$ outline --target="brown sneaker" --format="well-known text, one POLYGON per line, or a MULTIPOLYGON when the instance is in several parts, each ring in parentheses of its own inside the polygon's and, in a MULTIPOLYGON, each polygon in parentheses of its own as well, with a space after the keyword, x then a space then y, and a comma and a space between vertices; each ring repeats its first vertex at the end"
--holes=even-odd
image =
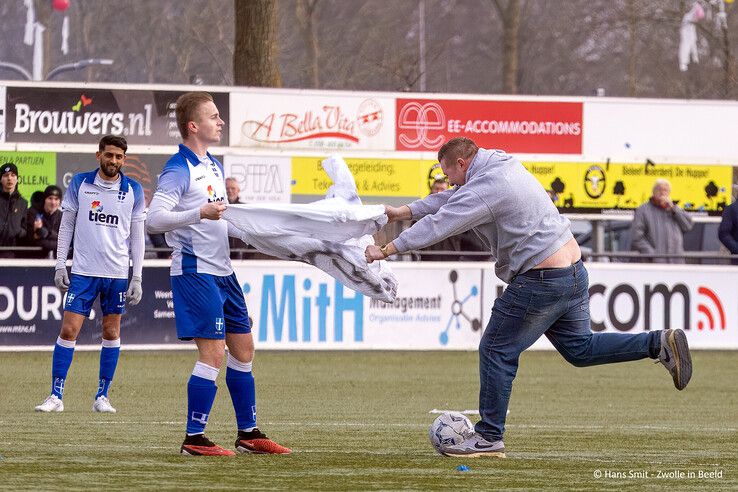
POLYGON ((228 449, 223 448, 212 442, 202 434, 196 434, 198 435, 186 436, 179 452, 184 455, 197 456, 235 456, 235 452, 228 449))
POLYGON ((238 431, 238 435, 235 444, 236 450, 241 453, 266 454, 291 454, 291 449, 280 445, 270 439, 257 428, 250 432, 238 431))

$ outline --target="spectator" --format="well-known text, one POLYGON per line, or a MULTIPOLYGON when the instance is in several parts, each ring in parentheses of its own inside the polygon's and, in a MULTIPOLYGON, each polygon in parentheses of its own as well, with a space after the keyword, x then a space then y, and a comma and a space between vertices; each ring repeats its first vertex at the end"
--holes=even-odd
MULTIPOLYGON (((0 247, 11 247, 19 245, 23 241, 26 236, 26 215, 28 206, 27 202, 19 193, 17 189, 18 179, 18 170, 16 165, 12 163, 5 163, 0 169, 2 175, 0 178, 1 185, 0 196, 0 247)), ((0 258, 11 258, 15 257, 14 252, 9 250, 0 251, 0 258)))
POLYGON ((61 222, 62 213, 60 207, 62 195, 62 191, 58 186, 50 185, 44 190, 44 198, 42 210, 40 212, 33 207, 28 210, 26 219, 28 244, 31 246, 39 246, 42 248, 41 252, 31 252, 28 256, 38 258, 54 258, 56 253, 59 229, 61 222))
MULTIPOLYGON (((672 202, 670 195, 671 187, 669 181, 659 178, 654 185, 652 195, 649 201, 636 209, 632 225, 632 249, 646 255, 680 254, 684 253, 683 244, 683 234, 692 228, 692 219, 687 213, 672 202)), ((655 258, 651 261, 657 263, 685 263, 684 258, 655 258)))
POLYGON ((31 194, 29 209, 29 215, 32 209, 35 215, 43 212, 45 199, 45 193, 42 191, 36 191, 31 194))
POLYGON ((225 179, 226 191, 227 198, 229 204, 238 204, 242 203, 239 198, 240 192, 240 186, 235 178, 230 177, 225 179))
MULTIPOLYGON (((721 222, 718 231, 718 237, 722 244, 728 249, 730 253, 734 255, 738 254, 738 185, 733 185, 733 203, 724 209, 721 222)), ((731 264, 738 264, 738 260, 733 259, 731 264)))
POLYGON ((439 193, 448 190, 449 186, 448 182, 445 177, 440 178, 436 178, 431 186, 430 190, 430 194, 439 193))
MULTIPOLYGON (((489 252, 489 248, 485 248, 481 241, 472 230, 470 230, 445 239, 422 250, 420 256, 421 261, 489 261, 491 256, 485 255, 463 255, 464 252, 472 252, 485 251, 489 252), (457 252, 449 255, 439 254, 422 254, 423 251, 450 251, 457 252)), ((436 178, 430 189, 430 194, 441 193, 449 189, 449 184, 447 180, 445 177, 436 178)))

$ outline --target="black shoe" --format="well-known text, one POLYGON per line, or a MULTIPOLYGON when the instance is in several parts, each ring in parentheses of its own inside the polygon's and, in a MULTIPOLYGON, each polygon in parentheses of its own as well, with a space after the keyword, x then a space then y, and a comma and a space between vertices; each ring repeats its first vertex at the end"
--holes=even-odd
POLYGON ((290 454, 292 450, 271 440, 256 427, 254 430, 247 432, 239 430, 235 446, 237 451, 241 453, 268 454, 290 454))
POLYGON ((199 456, 234 456, 235 452, 221 447, 211 441, 203 434, 197 434, 191 436, 187 435, 180 449, 180 453, 184 455, 199 456))

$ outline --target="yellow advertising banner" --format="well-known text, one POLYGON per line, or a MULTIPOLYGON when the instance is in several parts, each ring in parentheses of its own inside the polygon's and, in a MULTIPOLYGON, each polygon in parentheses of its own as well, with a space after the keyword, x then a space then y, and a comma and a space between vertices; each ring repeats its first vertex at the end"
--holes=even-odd
MULTIPOLYGON (((565 213, 614 213, 630 211, 648 201, 655 181, 660 178, 668 180, 672 188, 672 200, 685 210, 718 216, 731 201, 731 187, 733 180, 733 166, 724 165, 659 164, 648 161, 644 163, 582 162, 524 162, 523 164, 551 194, 558 208, 565 213)), ((347 158, 346 161, 355 179, 359 195, 363 197, 403 197, 418 198, 428 196, 433 179, 444 176, 435 160, 347 158)), ((321 157, 292 157, 292 194, 322 196, 333 183, 320 166, 321 157)))
POLYGON ((561 212, 578 213, 607 213, 634 209, 649 200, 656 179, 665 179, 669 181, 672 189, 671 196, 673 201, 685 210, 718 216, 731 200, 731 187, 733 180, 733 166, 720 165, 659 164, 648 161, 644 164, 560 162, 527 162, 523 164, 552 195, 561 212))
MULTIPOLYGON (((423 197, 429 194, 430 184, 435 176, 444 177, 435 161, 392 159, 346 158, 346 162, 355 179, 359 195, 363 197, 423 197)), ((292 194, 311 195, 325 195, 326 191, 333 183, 321 166, 322 157, 292 157, 292 194)))

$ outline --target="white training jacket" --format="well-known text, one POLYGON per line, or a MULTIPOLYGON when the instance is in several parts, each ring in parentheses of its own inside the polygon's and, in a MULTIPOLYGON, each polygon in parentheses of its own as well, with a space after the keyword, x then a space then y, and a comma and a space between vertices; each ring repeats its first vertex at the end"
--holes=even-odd
POLYGON ((327 191, 326 199, 308 204, 261 204, 229 205, 223 216, 241 235, 241 239, 263 253, 284 259, 304 262, 315 266, 327 273, 349 288, 375 299, 390 302, 396 298, 397 280, 386 261, 380 261, 367 264, 364 253, 367 245, 374 244, 372 235, 380 230, 387 222, 383 205, 364 206, 359 199, 354 179, 344 160, 336 155, 322 161, 322 166, 335 184, 327 191))

